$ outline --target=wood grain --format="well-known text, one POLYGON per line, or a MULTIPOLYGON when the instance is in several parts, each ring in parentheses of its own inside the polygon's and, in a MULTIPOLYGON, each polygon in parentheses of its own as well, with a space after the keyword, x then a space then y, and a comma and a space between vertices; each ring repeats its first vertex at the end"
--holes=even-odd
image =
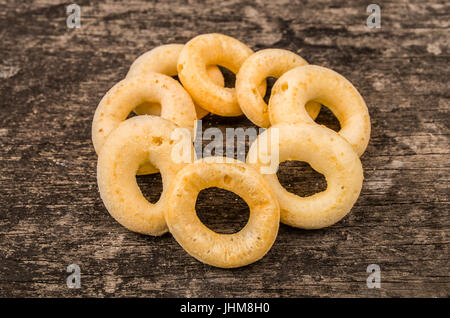
MULTIPOLYGON (((171 1, 75 1, 81 8, 81 29, 69 29, 66 25, 66 7, 70 2, 48 0, 20 1, 0 0, 0 296, 26 297, 77 296, 218 297, 300 297, 304 296, 357 297, 450 297, 449 254, 449 123, 449 38, 450 5, 445 1, 381 1, 381 29, 366 28, 366 2, 353 0, 289 1, 171 1), (298 53, 311 63, 332 68, 353 82, 367 102, 372 120, 372 138, 362 161, 366 174, 362 194, 350 214, 338 224, 322 230, 304 231, 282 225, 273 248, 261 261, 241 269, 223 270, 205 265, 188 256, 169 234, 155 238, 128 232, 109 216, 98 194, 96 182, 96 157, 91 141, 90 127, 96 105, 107 90, 124 77, 132 61, 143 52, 161 44, 186 42, 196 34, 220 32, 236 37, 256 50, 273 47, 288 49, 298 53), (66 267, 73 262, 81 267, 81 289, 68 289, 66 285, 66 267), (366 267, 373 262, 381 267, 381 289, 368 289, 366 267)), ((245 221, 246 206, 230 193, 214 190, 203 194, 197 205, 201 215, 217 228, 229 229, 245 221)), ((284 183, 294 192, 320 188, 320 180, 311 169, 294 162, 280 172, 284 183)), ((204 127, 251 127, 251 123, 243 117, 227 118, 211 116, 204 119, 204 127)), ((161 192, 161 182, 154 176, 138 180, 146 194, 161 192)), ((324 112, 319 120, 332 126, 334 118, 324 112)))

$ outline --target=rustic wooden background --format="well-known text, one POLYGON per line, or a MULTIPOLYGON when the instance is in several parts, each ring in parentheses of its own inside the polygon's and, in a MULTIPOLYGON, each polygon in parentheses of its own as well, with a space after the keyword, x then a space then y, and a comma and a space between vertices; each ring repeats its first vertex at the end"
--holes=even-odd
MULTIPOLYGON (((446 1, 330 1, 188 1, 73 1, 81 6, 81 29, 69 29, 66 24, 68 2, 48 0, 22 1, 0 0, 0 212, 0 296, 66 297, 89 296, 213 297, 226 296, 275 297, 334 296, 361 297, 450 296, 449 255, 449 79, 449 38, 450 5, 446 1), (366 174, 361 196, 349 215, 332 227, 315 231, 304 231, 282 225, 273 248, 262 260, 249 266, 233 270, 217 269, 203 264, 188 256, 169 234, 159 237, 148 237, 127 231, 109 216, 98 194, 96 182, 96 157, 91 141, 90 127, 96 105, 110 87, 123 78, 134 59, 147 50, 164 43, 183 43, 200 33, 220 32, 236 37, 254 49, 277 47, 296 51, 311 63, 332 68, 353 82, 367 102, 372 120, 372 138, 362 161, 366 174), (66 267, 73 262, 81 267, 81 289, 68 289, 66 285, 66 267), (366 6, 372 2, 381 5, 381 29, 368 29, 366 6), (381 267, 381 289, 368 289, 366 267, 373 262, 381 267)), ((231 193, 219 190, 201 192, 198 204, 198 215, 212 228, 226 232, 240 228, 248 214, 246 204, 231 193)), ((323 180, 307 166, 295 162, 283 165, 279 177, 291 191, 301 194, 313 193, 323 187, 323 180)), ((225 119, 209 115, 204 122, 205 127, 250 127, 251 123, 243 117, 225 119)), ((161 191, 161 179, 158 175, 138 178, 144 193, 153 201, 161 191)), ((318 120, 333 127, 337 125, 330 113, 323 112, 318 120)))

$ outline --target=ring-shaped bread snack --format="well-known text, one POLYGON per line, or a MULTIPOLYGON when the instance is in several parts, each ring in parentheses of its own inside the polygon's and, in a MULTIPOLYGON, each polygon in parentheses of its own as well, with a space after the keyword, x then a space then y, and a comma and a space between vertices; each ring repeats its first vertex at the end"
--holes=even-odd
MULTIPOLYGON (((241 66, 244 62, 253 52, 250 48, 238 40, 228 36, 214 33, 200 35, 187 42, 181 51, 178 62, 178 75, 182 84, 192 97, 196 104, 209 111, 215 114, 228 117, 242 115, 242 111, 239 106, 236 96, 235 88, 230 88, 218 86, 210 79, 206 70, 208 65, 220 65, 227 68, 237 75, 241 66)), ((260 93, 264 95, 266 87, 266 82, 262 81, 260 93)))
POLYGON ((279 202, 281 222, 291 226, 306 229, 317 229, 329 226, 339 221, 349 212, 359 196, 363 180, 363 171, 359 157, 348 142, 332 130, 316 124, 301 123, 294 125, 281 124, 277 126, 273 126, 262 133, 251 145, 247 158, 247 163, 260 171, 262 167, 266 166, 269 158, 276 156, 275 160, 282 162, 292 160, 308 162, 312 168, 325 176, 327 183, 327 189, 323 191, 307 197, 302 197, 289 192, 281 185, 277 177, 276 172, 264 174, 264 178, 268 181, 279 202), (270 134, 278 135, 278 147, 268 146, 274 139, 269 138, 270 134))
MULTIPOLYGON (((171 77, 177 75, 177 63, 179 55, 184 45, 182 44, 170 44, 157 47, 143 54, 136 59, 131 66, 126 77, 144 75, 150 72, 160 73, 171 77)), ((138 114, 143 114, 160 115, 161 107, 159 104, 145 102, 137 107, 134 111, 138 114)), ((207 71, 208 75, 215 84, 219 86, 224 86, 224 78, 220 70, 217 66, 213 65, 211 66, 207 66, 207 71)), ((195 104, 196 110, 197 118, 200 119, 207 115, 207 111, 195 104)))
POLYGON ((307 65, 292 69, 280 77, 276 82, 272 90, 272 94, 269 103, 269 114, 271 125, 285 124, 308 123, 315 123, 305 110, 305 105, 307 101, 314 100, 324 105, 330 109, 340 122, 341 127, 339 134, 347 140, 353 147, 359 156, 363 154, 369 141, 370 135, 370 119, 367 107, 363 99, 355 87, 345 78, 341 75, 330 69, 313 65, 307 65))
POLYGON ((279 226, 279 207, 277 201, 268 185, 259 173, 244 163, 230 158, 225 163, 222 157, 208 157, 188 165, 180 171, 170 185, 168 193, 168 203, 165 216, 169 230, 180 245, 193 257, 204 263, 223 268, 233 268, 247 265, 260 259, 268 252, 276 238, 279 226), (198 194, 201 190, 210 187, 218 187, 233 192, 243 198, 249 206, 250 216, 247 224, 239 232, 231 234, 220 234, 213 231, 204 225, 196 214, 195 207, 198 194))
MULTIPOLYGON (((238 101, 242 111, 255 125, 266 128, 270 126, 268 107, 258 89, 259 84, 268 77, 278 78, 288 71, 296 67, 309 64, 301 57, 293 52, 281 49, 264 49, 253 54, 246 59, 236 76, 236 92, 238 101)), ((311 118, 315 119, 319 113, 321 108, 321 104, 311 101, 306 104, 306 109, 311 118)))
POLYGON ((144 115, 131 118, 123 122, 112 132, 99 153, 97 168, 97 178, 100 195, 109 213, 121 224, 132 231, 149 235, 161 235, 168 231, 163 214, 168 202, 166 194, 168 186, 176 174, 186 163, 178 163, 172 160, 172 150, 175 144, 171 138, 173 132, 177 127, 174 123, 157 116, 144 115), (136 181, 136 173, 139 166, 148 161, 160 170, 163 186, 163 191, 157 203, 153 204, 147 201, 143 195, 136 181))
MULTIPOLYGON (((168 76, 157 73, 147 73, 146 75, 127 78, 121 81, 112 87, 101 100, 95 112, 92 127, 92 138, 95 150, 98 154, 109 135, 121 122, 125 120, 132 110, 138 105, 146 101, 161 104, 161 117, 170 120, 181 127, 193 129, 196 118, 195 108, 192 100, 189 95, 183 88, 179 82, 168 76)), ((146 174, 158 172, 157 170, 149 164, 144 164, 139 170, 138 174, 146 174)))

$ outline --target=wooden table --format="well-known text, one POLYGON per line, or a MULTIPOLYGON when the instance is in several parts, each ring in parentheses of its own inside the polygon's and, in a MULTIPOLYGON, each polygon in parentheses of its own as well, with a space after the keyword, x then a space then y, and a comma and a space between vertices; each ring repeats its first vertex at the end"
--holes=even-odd
MULTIPOLYGON (((218 297, 238 296, 297 297, 309 296, 354 297, 404 297, 409 296, 448 297, 450 293, 449 258, 449 123, 449 27, 450 7, 447 1, 382 1, 381 6, 381 29, 366 27, 368 1, 220 1, 215 4, 191 1, 75 1, 81 8, 81 29, 69 29, 66 24, 68 2, 52 0, 18 1, 0 0, 0 143, 0 296, 75 297, 81 296, 218 297), (99 196, 96 181, 96 156, 91 141, 91 121, 98 102, 108 89, 124 77, 133 60, 147 50, 165 43, 183 43, 200 33, 220 32, 238 38, 255 50, 274 47, 295 51, 311 63, 331 68, 344 75, 357 87, 368 105, 372 123, 371 141, 362 159, 365 175, 362 193, 352 211, 341 222, 323 230, 307 231, 281 225, 274 247, 262 260, 247 267, 232 270, 216 269, 190 258, 169 234, 158 237, 139 235, 126 230, 108 214, 99 196), (77 263, 81 270, 81 289, 68 289, 66 267, 77 263), (367 288, 368 264, 378 264, 381 269, 381 288, 367 288)), ((246 204, 228 191, 211 190, 201 193, 198 203, 198 214, 211 228, 226 231, 236 230, 245 223, 248 212, 246 204)), ((279 179, 293 192, 305 195, 324 188, 323 180, 308 166, 293 162, 282 166, 279 179)), ((226 118, 209 116, 204 119, 203 127, 252 127, 246 117, 226 118)), ((160 176, 138 177, 142 190, 150 199, 156 200, 161 190, 160 176)), ((336 127, 331 113, 323 112, 318 121, 336 127)))

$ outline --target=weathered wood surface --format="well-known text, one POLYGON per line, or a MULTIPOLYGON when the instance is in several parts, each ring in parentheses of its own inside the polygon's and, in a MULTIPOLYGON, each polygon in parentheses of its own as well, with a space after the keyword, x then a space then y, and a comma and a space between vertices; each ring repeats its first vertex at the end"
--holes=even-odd
MULTIPOLYGON (((446 1, 381 1, 381 29, 366 28, 366 1, 219 1, 215 3, 188 1, 75 1, 82 9, 81 29, 68 29, 66 25, 66 2, 49 0, 19 1, 0 0, 0 172, 0 296, 176 296, 252 296, 288 297, 317 296, 383 297, 392 296, 450 296, 449 257, 449 88, 449 36, 450 7, 446 1), (109 216, 98 194, 96 182, 96 156, 91 143, 90 125, 95 108, 104 93, 124 76, 133 60, 148 49, 164 43, 183 43, 199 33, 220 32, 236 37, 255 49, 274 47, 288 49, 300 54, 311 63, 332 68, 353 82, 367 102, 372 120, 372 138, 362 160, 365 171, 365 180, 361 196, 349 215, 332 227, 316 231, 302 231, 282 225, 274 247, 261 261, 241 269, 223 270, 205 265, 188 256, 169 234, 156 238, 136 234, 126 230, 109 216), (66 285, 66 267, 73 262, 81 267, 81 289, 69 289, 66 285), (366 267, 373 262, 381 267, 381 289, 368 289, 366 267)), ((215 229, 230 229, 230 223, 243 225, 246 205, 227 192, 211 191, 202 195, 198 206, 200 215, 215 229)), ((281 172, 282 180, 297 194, 321 188, 310 169, 284 167, 281 172)), ((206 127, 252 126, 244 117, 226 119, 212 116, 204 120, 206 127)), ((150 198, 162 186, 156 175, 138 180, 150 198)), ((331 116, 324 114, 321 120, 331 122, 331 116)))

